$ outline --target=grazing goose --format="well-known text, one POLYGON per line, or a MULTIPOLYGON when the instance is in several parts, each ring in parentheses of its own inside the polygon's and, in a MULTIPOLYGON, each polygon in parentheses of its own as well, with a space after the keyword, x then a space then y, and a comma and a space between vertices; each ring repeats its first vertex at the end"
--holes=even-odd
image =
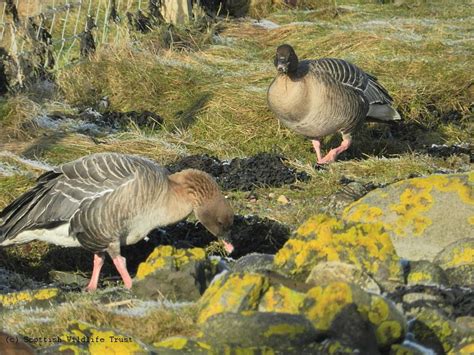
POLYGON ((90 282, 86 289, 95 291, 106 252, 110 255, 127 288, 131 288, 132 280, 127 270, 125 260, 120 254, 120 246, 134 244, 144 238, 154 228, 175 223, 184 219, 194 211, 197 218, 212 234, 222 239, 228 252, 232 251, 232 246, 227 240, 233 221, 233 211, 211 176, 199 170, 189 169, 170 175, 168 171, 150 160, 136 156, 108 153, 90 155, 65 164, 38 177, 36 186, 15 200, 0 213, 0 246, 24 243, 36 239, 68 247, 81 246, 94 253, 93 271, 90 282))
POLYGON ((400 120, 400 115, 391 107, 392 99, 386 90, 378 82, 376 77, 366 73, 355 65, 341 59, 327 58, 316 60, 307 60, 299 61, 294 49, 289 45, 285 44, 278 47, 273 61, 279 73, 268 88, 267 97, 269 106, 280 121, 291 129, 311 139, 316 153, 319 164, 332 163, 340 153, 348 149, 351 143, 351 133, 368 117, 385 122, 400 120), (320 139, 325 136, 341 131, 343 140, 340 146, 331 150, 325 157, 321 158, 320 139))

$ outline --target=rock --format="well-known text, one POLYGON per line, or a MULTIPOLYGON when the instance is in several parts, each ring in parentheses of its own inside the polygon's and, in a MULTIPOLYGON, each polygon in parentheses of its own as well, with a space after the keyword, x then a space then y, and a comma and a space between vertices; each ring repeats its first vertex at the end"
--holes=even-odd
MULTIPOLYGON (((366 328, 365 339, 369 339, 374 332, 378 347, 382 349, 386 348, 404 338, 406 332, 407 326, 405 318, 396 308, 392 302, 378 295, 367 293, 358 287, 349 283, 339 282, 334 282, 324 287, 318 286, 313 288, 308 291, 300 311, 312 322, 316 329, 323 331, 329 331, 333 328, 333 333, 338 334, 336 324, 340 324, 345 322, 351 323, 353 315, 353 311, 347 310, 354 305, 357 307, 357 311, 363 320, 367 320, 370 324, 372 328, 366 328)), ((341 338, 348 337, 350 340, 350 335, 340 334, 341 338)), ((359 341, 364 338, 364 335, 358 334, 359 341)))
POLYGON ((160 10, 166 22, 177 25, 182 25, 186 23, 191 19, 192 13, 192 7, 191 0, 162 0, 160 10))
POLYGON ((305 294, 284 286, 280 284, 273 285, 275 286, 270 286, 260 300, 258 307, 258 311, 263 312, 277 312, 293 314, 298 314, 305 298, 305 294))
POLYGON ((420 260, 418 261, 413 261, 409 263, 410 270, 407 276, 407 285, 417 285, 421 284, 426 285, 436 285, 445 286, 449 283, 446 275, 443 270, 438 266, 428 261, 424 260, 420 260))
POLYGON ((203 342, 179 336, 175 336, 161 341, 153 344, 158 354, 164 355, 195 354, 204 354, 208 355, 212 351, 212 347, 208 344, 203 342))
POLYGON ((268 278, 262 275, 251 273, 229 273, 220 277, 212 283, 198 302, 199 312, 198 319, 198 323, 204 323, 210 316, 220 313, 229 312, 233 312, 237 313, 242 311, 257 310, 261 295, 268 289, 269 285, 268 278))
POLYGON ((423 308, 410 313, 415 318, 410 324, 409 330, 414 336, 417 342, 426 347, 431 349, 437 353, 442 354, 451 352, 459 344, 471 341, 474 341, 474 336, 472 329, 468 329, 461 326, 450 320, 435 309, 423 308))
POLYGON ((466 238, 452 243, 447 246, 437 254, 433 262, 438 265, 443 269, 444 269, 449 276, 450 285, 460 285, 470 287, 474 287, 474 238, 466 238))
POLYGON ((456 318, 456 323, 460 326, 465 328, 472 329, 474 330, 474 315, 472 316, 464 316, 456 318))
POLYGON ((352 225, 343 222, 339 220, 322 215, 318 215, 311 218, 299 227, 294 236, 286 242, 282 249, 276 254, 274 262, 276 269, 296 279, 305 280, 316 265, 321 262, 328 262, 337 261, 352 264, 372 277, 378 283, 389 289, 403 282, 403 274, 399 259, 392 244, 389 236, 379 224, 365 224, 361 223, 352 225))
POLYGON ((242 347, 242 348, 255 347, 267 347, 275 349, 290 347, 295 349, 319 340, 323 337, 322 333, 315 330, 311 323, 304 316, 282 313, 268 312, 245 312, 243 313, 223 313, 212 316, 201 326, 204 340, 215 348, 221 348, 226 345, 242 347))
POLYGON ((315 286, 319 286, 326 285, 333 282, 342 281, 355 284, 360 287, 365 291, 380 294, 381 290, 378 284, 368 275, 354 265, 341 262, 334 261, 332 262, 322 262, 317 264, 311 271, 305 283, 315 286))
POLYGON ((274 255, 268 254, 252 253, 247 255, 240 258, 233 264, 232 269, 233 272, 254 272, 262 270, 273 270, 273 265, 274 255))
POLYGON ((22 355, 32 355, 36 353, 33 348, 22 340, 21 336, 8 334, 0 330, 0 354, 7 355, 13 355, 17 354, 22 355))
POLYGON ((383 188, 374 190, 345 209, 343 217, 346 221, 370 223, 375 222, 381 222, 390 235, 399 256, 411 260, 425 260, 432 261, 439 252, 448 245, 471 235, 473 222, 472 205, 474 201, 472 189, 474 178, 474 171, 467 174, 434 175, 401 181, 383 188))
POLYGON ((30 291, 23 291, 15 292, 4 294, 0 294, 0 309, 5 308, 15 308, 20 306, 39 307, 49 306, 53 302, 59 302, 62 298, 62 294, 60 290, 56 288, 46 288, 38 290, 30 291))
POLYGON ((39 354, 95 354, 127 354, 150 353, 152 348, 132 337, 118 332, 113 329, 97 328, 86 323, 80 322, 73 322, 68 325, 65 333, 60 336, 62 343, 48 348, 43 348, 38 351, 39 354))
POLYGON ((185 249, 179 249, 169 246, 159 246, 150 254, 146 261, 140 264, 136 276, 136 281, 132 289, 134 294, 143 299, 159 299, 165 297, 172 300, 189 301, 194 301, 199 299, 217 272, 217 265, 206 258, 205 250, 199 248, 185 249))
POLYGON ((277 198, 277 202, 283 205, 287 205, 289 202, 288 198, 286 196, 282 195, 281 195, 277 198))

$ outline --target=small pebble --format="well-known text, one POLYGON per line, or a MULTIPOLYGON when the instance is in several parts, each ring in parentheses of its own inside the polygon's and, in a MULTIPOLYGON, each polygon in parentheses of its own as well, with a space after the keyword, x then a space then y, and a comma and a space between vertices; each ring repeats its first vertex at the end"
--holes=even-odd
POLYGON ((280 195, 277 200, 277 202, 279 202, 281 204, 285 205, 289 203, 289 201, 287 197, 283 195, 280 195))

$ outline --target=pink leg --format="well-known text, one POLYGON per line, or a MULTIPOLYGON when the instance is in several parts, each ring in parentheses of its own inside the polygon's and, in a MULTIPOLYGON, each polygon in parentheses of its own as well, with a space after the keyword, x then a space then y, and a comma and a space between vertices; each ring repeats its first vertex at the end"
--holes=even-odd
POLYGON ((130 289, 132 286, 132 279, 130 276, 126 267, 126 259, 119 255, 112 259, 116 268, 118 271, 124 282, 125 288, 130 289))
POLYGON ((343 140, 340 145, 340 146, 329 151, 327 155, 320 161, 317 162, 320 164, 324 164, 334 162, 339 154, 346 150, 350 147, 351 143, 351 136, 349 135, 344 135, 343 133, 343 140))
POLYGON ((320 150, 321 145, 320 141, 316 139, 313 139, 312 142, 313 146, 317 156, 317 160, 319 164, 321 160, 321 148, 320 150))
POLYGON ((94 254, 93 269, 91 278, 89 283, 85 290, 88 291, 93 291, 97 289, 98 282, 101 269, 104 263, 105 258, 104 255, 94 254))

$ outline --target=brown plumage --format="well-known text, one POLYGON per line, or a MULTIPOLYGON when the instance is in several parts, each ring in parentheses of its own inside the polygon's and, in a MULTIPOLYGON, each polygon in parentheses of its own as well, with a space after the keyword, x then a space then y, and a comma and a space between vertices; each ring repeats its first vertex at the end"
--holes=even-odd
POLYGON ((278 74, 269 87, 267 95, 269 107, 280 121, 294 131, 311 139, 317 155, 318 163, 322 164, 334 161, 339 154, 350 146, 353 132, 368 116, 380 121, 388 121, 401 120, 398 112, 391 107, 392 99, 386 90, 380 85, 375 77, 366 73, 355 65, 341 59, 327 58, 316 60, 306 60, 300 61, 292 47, 288 45, 281 45, 277 49, 274 61, 278 74), (340 146, 332 150, 322 159, 320 148, 320 138, 337 132, 342 133, 343 141, 340 146))
POLYGON ((94 265, 93 274, 88 289, 96 289, 105 251, 111 256, 117 269, 121 275, 127 288, 131 287, 132 282, 125 265, 125 260, 120 254, 120 246, 133 244, 142 239, 154 228, 175 223, 188 217, 193 211, 200 222, 214 235, 221 238, 229 252, 232 247, 227 240, 233 221, 233 211, 211 176, 199 170, 189 169, 170 175, 168 171, 150 160, 136 156, 108 153, 90 155, 63 165, 40 176, 36 186, 15 200, 0 213, 0 246, 24 243, 37 239, 64 246, 81 246, 94 253, 94 265))

